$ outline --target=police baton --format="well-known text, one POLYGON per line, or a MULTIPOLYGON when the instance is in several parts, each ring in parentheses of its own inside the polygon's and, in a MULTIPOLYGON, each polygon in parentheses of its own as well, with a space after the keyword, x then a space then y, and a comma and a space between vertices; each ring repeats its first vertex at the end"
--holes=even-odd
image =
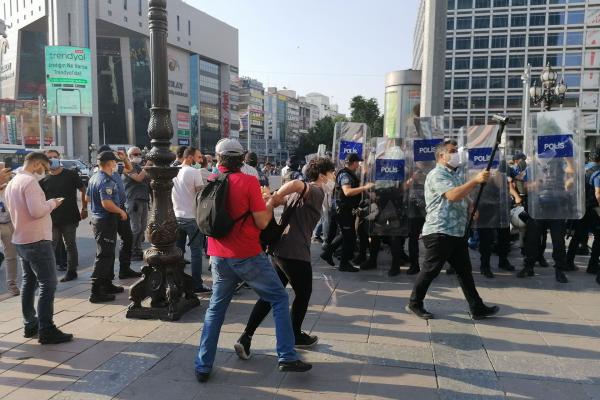
MULTIPOLYGON (((496 136, 496 140, 486 167, 485 171, 490 171, 497 151, 501 142, 502 137, 505 127, 509 120, 509 117, 506 115, 493 115, 492 119, 498 122, 499 126, 496 136)), ((480 186, 473 207, 468 223, 465 235, 468 239, 473 222, 475 214, 477 211, 478 207, 486 182, 480 184, 480 186)))

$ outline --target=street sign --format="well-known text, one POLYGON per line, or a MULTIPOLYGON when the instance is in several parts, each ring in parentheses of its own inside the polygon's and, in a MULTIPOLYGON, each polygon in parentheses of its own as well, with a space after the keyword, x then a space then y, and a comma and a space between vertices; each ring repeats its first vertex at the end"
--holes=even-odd
POLYGON ((48 115, 73 116, 92 116, 92 73, 90 49, 70 46, 45 46, 45 55, 46 89, 47 109, 48 115))

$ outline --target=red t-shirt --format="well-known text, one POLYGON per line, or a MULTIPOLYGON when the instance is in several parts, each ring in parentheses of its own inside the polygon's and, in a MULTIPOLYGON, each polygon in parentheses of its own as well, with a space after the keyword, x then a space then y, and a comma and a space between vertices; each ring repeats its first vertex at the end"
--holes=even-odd
MULTIPOLYGON (((208 237, 208 255, 226 258, 247 258, 256 256, 261 253, 262 249, 259 240, 260 232, 259 228, 255 225, 254 220, 251 214, 237 222, 226 236, 219 239, 208 237)), ((233 219, 237 219, 247 212, 258 212, 266 210, 266 206, 263 199, 259 183, 256 177, 239 173, 234 173, 228 176, 228 194, 226 202, 226 207, 230 215, 233 219)))

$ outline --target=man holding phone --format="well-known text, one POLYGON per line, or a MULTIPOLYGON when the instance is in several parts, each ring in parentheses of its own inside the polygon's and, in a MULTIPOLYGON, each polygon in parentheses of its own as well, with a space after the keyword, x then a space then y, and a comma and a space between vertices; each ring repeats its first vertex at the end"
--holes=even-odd
POLYGON ((29 339, 38 335, 38 341, 42 344, 54 344, 66 342, 72 340, 73 335, 64 333, 53 324, 54 298, 57 284, 56 267, 52 242, 52 227, 51 212, 62 204, 62 199, 51 199, 47 200, 38 182, 44 177, 49 168, 50 161, 44 153, 32 152, 26 156, 23 168, 9 183, 6 189, 5 196, 6 204, 14 225, 14 232, 12 240, 22 261, 23 275, 21 304, 24 321, 24 336, 29 339), (39 293, 37 313, 34 306, 35 292, 39 286, 39 293))

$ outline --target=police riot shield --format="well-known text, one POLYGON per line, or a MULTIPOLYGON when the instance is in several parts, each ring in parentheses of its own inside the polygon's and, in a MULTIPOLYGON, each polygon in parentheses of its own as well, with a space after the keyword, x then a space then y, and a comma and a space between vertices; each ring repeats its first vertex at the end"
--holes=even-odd
POLYGON ((579 109, 543 112, 532 114, 530 118, 530 142, 527 148, 533 150, 531 163, 527 168, 525 177, 528 196, 528 211, 531 217, 538 219, 580 219, 585 213, 585 182, 583 135, 581 120, 581 115, 579 109))
POLYGON ((433 116, 414 119, 414 129, 410 130, 405 144, 406 151, 407 173, 406 185, 408 193, 408 198, 407 205, 409 218, 425 218, 426 212, 425 208, 424 187, 425 179, 427 175, 436 165, 435 154, 435 148, 443 139, 448 127, 448 119, 442 116, 433 116))
MULTIPOLYGON (((511 200, 509 194, 507 179, 507 165, 504 146, 500 146, 496 153, 490 169, 490 177, 487 184, 483 188, 478 208, 478 217, 473 224, 473 228, 507 228, 510 224, 510 216, 511 200)), ((487 167, 497 136, 499 125, 480 125, 460 128, 458 138, 459 146, 465 148, 467 159, 464 166, 465 181, 469 180, 487 167)), ((470 200, 474 202, 478 192, 478 188, 470 193, 470 200)))
POLYGON ((343 122, 337 122, 334 127, 333 150, 333 160, 337 170, 343 168, 345 160, 348 154, 354 153, 359 154, 362 160, 365 156, 366 146, 368 135, 368 127, 365 123, 343 122))
POLYGON ((365 161, 366 182, 372 182, 375 186, 366 193, 369 205, 362 216, 368 220, 369 232, 370 236, 406 236, 408 232, 408 226, 405 191, 406 164, 405 151, 401 148, 402 143, 400 139, 393 139, 377 137, 371 139, 371 145, 365 161))

